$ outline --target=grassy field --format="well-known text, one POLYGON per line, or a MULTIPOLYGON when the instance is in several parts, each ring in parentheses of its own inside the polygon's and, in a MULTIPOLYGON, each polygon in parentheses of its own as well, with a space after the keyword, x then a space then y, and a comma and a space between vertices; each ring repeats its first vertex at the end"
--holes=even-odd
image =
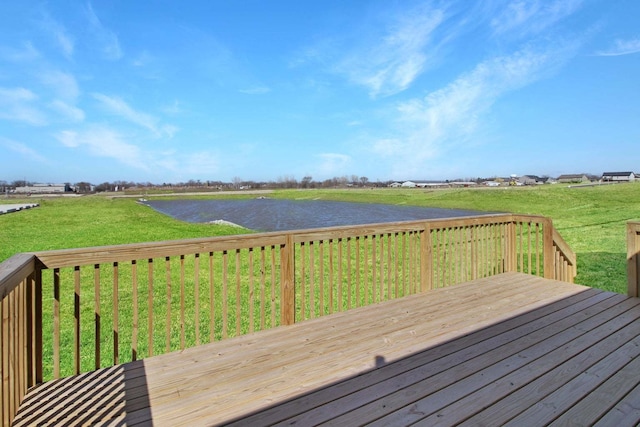
MULTIPOLYGON (((640 184, 620 184, 607 186, 573 187, 554 185, 531 187, 435 190, 409 189, 290 190, 273 192, 270 197, 297 199, 319 199, 374 203, 403 204, 421 206, 507 212, 544 215, 552 218, 556 227, 578 256, 578 273, 577 282, 595 287, 622 292, 626 290, 626 256, 625 225, 627 221, 640 219, 640 184)), ((40 203, 40 208, 0 216, 0 262, 16 253, 52 249, 95 246, 243 233, 248 231, 239 228, 217 225, 185 223, 171 219, 137 203, 135 198, 114 198, 97 195, 71 198, 53 198, 5 199, 3 203, 23 202, 40 203)), ((225 197, 218 193, 207 197, 225 197)))

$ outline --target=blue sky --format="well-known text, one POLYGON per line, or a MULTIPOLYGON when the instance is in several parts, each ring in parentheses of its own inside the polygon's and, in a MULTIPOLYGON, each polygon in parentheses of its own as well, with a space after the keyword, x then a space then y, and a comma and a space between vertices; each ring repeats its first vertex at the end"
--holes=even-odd
POLYGON ((444 179, 532 174, 556 176, 563 173, 640 172, 640 1, 628 0, 333 1, 206 1, 68 1, 7 1, 0 3, 0 181, 27 180, 35 182, 124 181, 161 183, 192 180, 236 180, 272 181, 309 176, 316 180, 355 175, 373 180, 444 179))

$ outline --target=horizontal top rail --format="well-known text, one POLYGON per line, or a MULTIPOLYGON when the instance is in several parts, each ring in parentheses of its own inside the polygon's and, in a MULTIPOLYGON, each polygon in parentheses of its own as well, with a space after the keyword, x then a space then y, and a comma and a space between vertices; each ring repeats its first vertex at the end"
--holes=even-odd
POLYGON ((496 223, 497 222, 525 221, 541 222, 546 219, 541 216, 530 216, 506 214, 490 214, 473 217, 458 217, 443 219, 432 219, 333 227, 295 230, 280 232, 267 232, 242 235, 222 236, 119 245, 42 251, 30 254, 36 257, 43 267, 49 269, 94 264, 129 261, 133 259, 144 259, 214 251, 243 249, 248 247, 277 246, 285 244, 285 236, 289 234, 293 235, 294 243, 302 243, 311 241, 350 238, 366 235, 414 231, 428 224, 430 229, 445 228, 452 228, 496 223))
POLYGON ((3 298, 9 294, 14 289, 28 276, 35 272, 36 268, 36 263, 37 257, 33 254, 21 253, 13 256, 4 262, 0 264, 0 297, 3 298))

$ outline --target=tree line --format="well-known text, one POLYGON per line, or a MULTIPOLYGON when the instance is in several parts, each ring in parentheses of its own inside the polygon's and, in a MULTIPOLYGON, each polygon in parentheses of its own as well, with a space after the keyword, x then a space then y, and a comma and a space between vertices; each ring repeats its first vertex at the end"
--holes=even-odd
MULTIPOLYGON (((172 190, 177 191, 193 189, 208 191, 261 189, 296 189, 354 187, 380 187, 387 186, 392 182, 371 182, 367 177, 354 175, 337 177, 323 180, 315 180, 308 175, 299 180, 292 176, 283 176, 274 181, 261 181, 245 180, 239 177, 234 177, 231 182, 227 182, 215 180, 189 180, 184 182, 164 183, 139 182, 119 180, 95 184, 84 181, 74 183, 68 182, 62 183, 74 192, 81 193, 109 192, 131 190, 172 190)), ((0 192, 4 193, 20 187, 26 187, 38 184, 27 180, 20 180, 8 181, 0 180, 0 192)))

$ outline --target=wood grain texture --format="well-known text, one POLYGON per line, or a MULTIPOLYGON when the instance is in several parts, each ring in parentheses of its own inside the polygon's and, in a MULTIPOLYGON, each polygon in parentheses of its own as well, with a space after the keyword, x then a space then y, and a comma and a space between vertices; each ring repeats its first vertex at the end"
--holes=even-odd
POLYGON ((640 382, 636 369, 640 366, 640 299, 510 271, 499 275, 324 316, 291 325, 275 328, 46 383, 28 393, 14 424, 27 425, 37 422, 82 424, 92 422, 165 425, 291 425, 404 425, 416 422, 425 425, 492 425, 501 424, 526 425, 561 424, 575 420, 586 425, 608 417, 629 426, 639 422, 640 414, 630 408, 637 407, 640 382))

